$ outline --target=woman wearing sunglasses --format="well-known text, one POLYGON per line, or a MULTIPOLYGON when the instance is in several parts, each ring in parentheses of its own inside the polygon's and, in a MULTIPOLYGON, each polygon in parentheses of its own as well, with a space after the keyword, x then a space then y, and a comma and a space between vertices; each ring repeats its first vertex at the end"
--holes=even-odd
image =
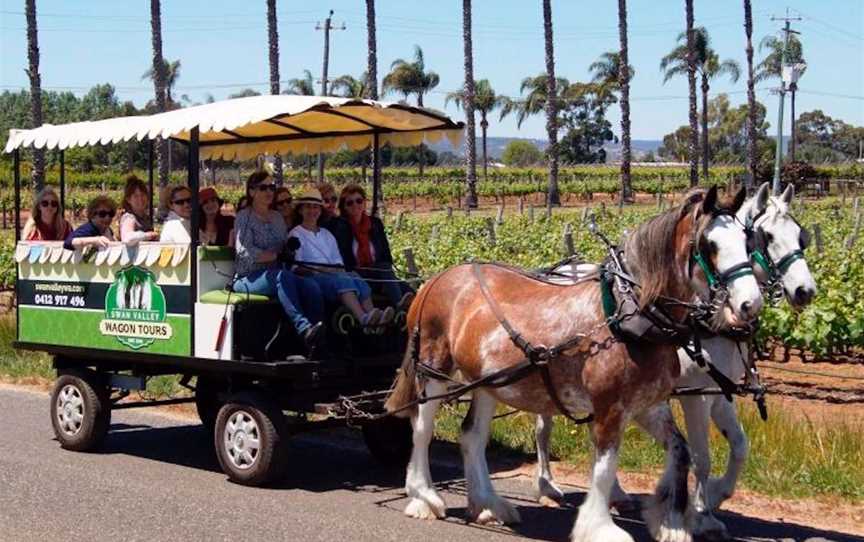
POLYGON ((107 247, 109 243, 115 241, 114 233, 109 226, 116 215, 116 203, 106 195, 99 195, 89 202, 87 209, 88 222, 75 229, 65 240, 64 247, 70 250, 91 246, 102 248, 107 247))
POLYGON ((286 243, 288 229, 281 215, 271 208, 276 188, 268 172, 260 171, 252 174, 247 181, 246 190, 250 205, 238 213, 235 222, 236 242, 235 277, 232 290, 241 297, 244 293, 277 296, 286 314, 303 340, 310 356, 322 337, 324 310, 323 297, 317 283, 296 275, 279 260, 286 243))
POLYGON ((132 175, 127 178, 122 205, 124 211, 119 218, 119 226, 120 240, 125 243, 133 245, 143 241, 152 241, 159 238, 159 234, 154 231, 150 215, 150 196, 148 188, 141 179, 132 175))
POLYGON ((199 217, 200 231, 199 236, 201 243, 205 245, 225 246, 233 244, 230 234, 234 227, 234 218, 221 213, 223 201, 219 197, 214 187, 207 187, 199 190, 199 217))
POLYGON ((321 226, 329 229, 331 220, 337 217, 337 207, 338 197, 334 187, 331 183, 325 182, 316 184, 315 188, 320 192, 323 204, 320 222, 321 226))
POLYGON ((319 191, 313 188, 305 193, 295 201, 294 220, 298 225, 291 230, 289 236, 297 238, 300 242, 300 247, 296 252, 296 260, 301 263, 298 268, 304 274, 318 283, 325 298, 332 303, 340 302, 345 305, 363 326, 386 325, 393 321, 394 311, 390 306, 384 312, 374 307, 371 298, 371 290, 364 280, 358 276, 345 272, 343 263, 336 240, 330 231, 321 227, 324 204, 319 191))
POLYGON ((63 217, 63 213, 59 206, 59 199, 52 187, 45 187, 35 197, 30 216, 25 224, 22 235, 23 239, 30 241, 63 241, 71 232, 71 226, 63 217))
POLYGON ((275 194, 271 208, 279 213, 282 217, 289 229, 293 226, 292 222, 292 204, 293 198, 288 188, 283 186, 276 188, 275 194))
POLYGON ((331 229, 338 242, 339 250, 347 270, 356 272, 365 279, 369 279, 373 292, 383 294, 397 311, 407 310, 414 296, 412 288, 405 282, 397 279, 393 271, 393 259, 383 223, 379 218, 370 216, 366 211, 366 193, 363 187, 357 184, 349 184, 342 189, 338 203, 340 216, 331 223, 331 229))
POLYGON ((168 201, 170 210, 164 224, 159 238, 160 242, 191 243, 190 224, 190 220, 192 213, 192 194, 189 188, 182 186, 175 186, 169 193, 168 201))

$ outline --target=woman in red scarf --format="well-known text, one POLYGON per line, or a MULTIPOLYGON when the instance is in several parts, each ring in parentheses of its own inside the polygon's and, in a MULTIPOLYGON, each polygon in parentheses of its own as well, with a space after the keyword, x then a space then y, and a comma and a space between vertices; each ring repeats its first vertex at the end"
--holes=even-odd
POLYGON ((25 224, 21 238, 28 241, 63 241, 72 231, 68 222, 64 219, 58 196, 52 187, 46 187, 36 195, 30 216, 25 224))
POLYGON ((396 277, 393 271, 393 260, 383 223, 380 219, 368 215, 366 211, 366 193, 362 186, 355 184, 349 184, 342 189, 338 202, 339 216, 323 226, 332 232, 336 238, 346 269, 357 273, 370 282, 373 292, 386 296, 389 304, 400 310, 407 310, 415 294, 410 286, 396 277))

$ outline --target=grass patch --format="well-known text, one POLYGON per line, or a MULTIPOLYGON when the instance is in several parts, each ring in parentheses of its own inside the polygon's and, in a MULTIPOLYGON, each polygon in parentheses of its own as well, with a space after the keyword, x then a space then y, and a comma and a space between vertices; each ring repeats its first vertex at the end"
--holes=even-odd
MULTIPOLYGON (((748 402, 740 401, 738 407, 739 417, 750 440, 751 450, 740 481, 743 487, 771 496, 794 498, 819 496, 839 497, 852 502, 864 502, 864 426, 838 421, 827 424, 793 418, 779 409, 772 409, 767 422, 762 422, 755 407, 748 402)), ((664 459, 662 448, 632 423, 626 430, 620 456, 620 465, 623 470, 652 473, 658 473, 662 470, 664 459)), ((534 415, 519 413, 493 421, 490 445, 495 448, 531 455, 535 454, 534 433, 534 415)), ((557 417, 551 440, 552 457, 589 469, 592 450, 586 428, 557 417)), ((438 419, 435 436, 458 443, 461 422, 468 407, 463 405, 443 410, 438 419)), ((724 438, 713 427, 710 440, 713 472, 718 476, 725 470, 728 447, 724 438)), ((679 426, 684 427, 680 407, 673 403, 679 426)))
POLYGON ((13 349, 12 344, 16 337, 16 321, 14 316, 1 316, 0 321, 0 375, 14 379, 34 378, 53 379, 54 375, 50 357, 45 353, 13 349))

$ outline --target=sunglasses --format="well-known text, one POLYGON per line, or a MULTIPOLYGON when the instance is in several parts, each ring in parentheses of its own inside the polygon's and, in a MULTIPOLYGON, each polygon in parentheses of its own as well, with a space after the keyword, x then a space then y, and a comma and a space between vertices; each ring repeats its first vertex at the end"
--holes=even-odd
POLYGON ((346 199, 345 204, 346 206, 350 207, 361 204, 364 202, 364 198, 358 198, 354 199, 346 199))
POLYGON ((44 200, 40 202, 41 207, 46 208, 50 207, 57 208, 59 207, 59 202, 55 200, 44 200))
POLYGON ((255 187, 255 189, 262 192, 267 191, 271 191, 271 192, 276 190, 276 185, 271 183, 267 183, 265 184, 260 184, 255 187))
POLYGON ((183 198, 181 199, 173 200, 172 203, 174 205, 186 205, 191 204, 191 198, 183 198))
POLYGON ((276 203, 277 206, 282 206, 289 205, 292 203, 292 199, 288 198, 280 200, 279 199, 276 203))
POLYGON ((329 203, 335 203, 338 201, 338 197, 334 196, 329 197, 323 198, 323 201, 329 203))
POLYGON ((116 214, 116 212, 112 210, 106 210, 102 209, 104 210, 99 210, 94 212, 93 215, 94 217, 105 218, 114 218, 116 214))

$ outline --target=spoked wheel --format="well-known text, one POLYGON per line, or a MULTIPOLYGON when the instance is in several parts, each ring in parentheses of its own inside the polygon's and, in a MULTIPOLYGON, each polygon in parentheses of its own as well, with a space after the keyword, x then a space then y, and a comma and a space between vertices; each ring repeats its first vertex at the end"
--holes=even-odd
POLYGON ((284 417, 277 405, 261 394, 247 392, 234 395, 220 409, 216 420, 215 439, 216 452, 221 468, 232 481, 243 485, 256 486, 264 485, 277 479, 283 474, 287 456, 285 448, 287 432, 285 428, 284 417))
POLYGON ((389 416, 366 423, 362 427, 364 440, 372 456, 383 465, 403 468, 409 463, 413 445, 413 433, 409 419, 389 416))
POLYGON ((106 435, 110 424, 111 410, 109 391, 99 374, 88 371, 68 371, 58 376, 51 395, 51 406, 50 413, 55 436, 64 449, 76 451, 89 451, 98 447, 106 435))

